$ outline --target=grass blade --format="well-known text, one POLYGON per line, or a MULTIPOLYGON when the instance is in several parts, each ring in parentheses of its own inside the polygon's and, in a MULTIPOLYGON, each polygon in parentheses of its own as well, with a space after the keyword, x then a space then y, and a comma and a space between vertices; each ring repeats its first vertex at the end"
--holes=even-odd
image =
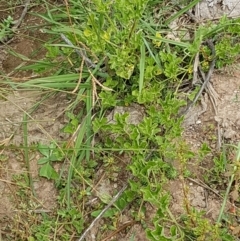
POLYGON ((147 48, 149 53, 154 60, 155 62, 158 66, 158 67, 162 69, 162 65, 161 65, 159 57, 156 55, 155 56, 151 49, 149 44, 145 38, 143 38, 143 40, 147 48))
POLYGON ((140 60, 140 69, 139 84, 139 93, 140 95, 143 88, 144 79, 145 65, 145 46, 144 42, 143 42, 140 48, 141 55, 140 60))
MULTIPOLYGON (((81 148, 85 134, 86 126, 86 118, 84 118, 80 126, 79 127, 78 133, 72 156, 70 160, 70 164, 68 172, 67 182, 66 186, 67 204, 67 208, 70 209, 70 203, 71 187, 71 182, 73 174, 73 171, 77 168, 76 165, 76 161, 79 155, 79 149, 81 148)), ((82 150, 80 156, 83 156, 82 160, 83 159, 85 155, 85 150, 82 150)))
POLYGON ((87 109, 86 124, 86 148, 87 146, 86 155, 86 161, 89 161, 90 159, 90 152, 91 142, 92 130, 91 126, 92 118, 92 109, 93 105, 92 100, 92 90, 90 89, 88 89, 87 92, 86 111, 87 109))
POLYGON ((175 41, 170 39, 162 38, 160 39, 156 37, 150 36, 149 35, 149 39, 150 39, 163 42, 166 43, 174 45, 181 47, 188 48, 190 45, 190 43, 187 43, 179 41, 175 41))
POLYGON ((31 188, 32 193, 34 194, 34 189, 33 184, 32 175, 30 171, 29 153, 28 150, 29 152, 28 141, 28 130, 27 123, 28 125, 27 118, 28 120, 27 115, 28 114, 24 113, 23 120, 23 135, 24 151, 24 156, 27 169, 28 173, 29 183, 28 183, 30 188, 31 188))
POLYGON ((171 22, 178 18, 193 7, 201 0, 195 0, 193 1, 185 7, 183 8, 175 14, 168 19, 167 19, 165 23, 166 23, 166 25, 170 24, 171 22))

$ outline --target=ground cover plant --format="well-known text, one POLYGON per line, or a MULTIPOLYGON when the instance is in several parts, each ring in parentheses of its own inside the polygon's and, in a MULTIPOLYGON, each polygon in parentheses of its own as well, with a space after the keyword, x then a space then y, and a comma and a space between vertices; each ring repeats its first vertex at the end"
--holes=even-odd
MULTIPOLYGON (((69 139, 61 142, 53 139, 49 144, 39 143, 30 146, 27 140, 30 115, 25 113, 23 119, 24 142, 23 147, 27 168, 30 172, 29 159, 32 151, 38 151, 42 156, 38 159, 39 169, 39 176, 53 181, 58 191, 57 206, 55 213, 44 212, 27 214, 29 208, 37 205, 31 173, 13 177, 18 185, 17 197, 23 215, 16 215, 11 225, 7 226, 4 235, 6 240, 84 240, 97 222, 104 219, 95 240, 110 240, 123 231, 127 232, 133 224, 138 223, 144 228, 148 240, 236 240, 239 231, 236 227, 231 233, 232 223, 224 211, 230 190, 238 191, 239 146, 225 149, 215 156, 213 169, 208 172, 205 179, 210 181, 213 172, 218 183, 228 168, 227 189, 217 221, 207 219, 205 213, 191 207, 186 179, 193 175, 188 168, 188 163, 194 160, 201 161, 210 151, 210 147, 203 144, 201 150, 194 153, 182 137, 182 122, 188 106, 197 101, 196 97, 201 89, 201 85, 191 85, 195 72, 196 56, 200 56, 198 66, 206 77, 212 67, 219 68, 234 62, 239 56, 239 20, 225 17, 215 22, 207 22, 200 24, 186 14, 199 1, 170 2, 166 1, 140 0, 131 1, 69 0, 62 4, 42 1, 46 13, 30 13, 46 21, 40 30, 51 37, 51 43, 44 43, 47 51, 44 59, 21 67, 22 71, 31 70, 40 77, 17 83, 8 79, 5 83, 15 89, 40 90, 47 94, 42 98, 47 98, 60 92, 67 93, 70 103, 64 113, 68 121, 61 131, 70 135, 69 139), (182 183, 184 200, 183 206, 184 212, 181 216, 175 216, 170 207, 171 196, 166 187, 170 181, 178 179, 182 183), (171 29, 171 24, 182 16, 186 17, 188 24, 176 30, 171 29), (97 188, 99 180, 104 177, 112 190, 100 193, 97 188), (237 154, 229 169, 222 156, 228 157, 232 152, 237 154), (142 116, 133 120, 130 112, 124 108, 134 108, 142 116), (126 214, 131 221, 122 226, 121 219, 126 214), (152 218, 147 217, 149 205, 154 210, 152 218), (117 107, 124 107, 121 111, 108 118, 117 107), (98 170, 104 170, 103 176, 99 174, 98 170), (182 6, 180 11, 178 5, 182 6)), ((5 37, 11 30, 11 17, 7 17, 0 26, 0 33, 5 37)), ((28 113, 35 111, 42 100, 29 109, 28 113)), ((133 234, 128 240, 136 240, 137 234, 133 234)), ((237 193, 234 201, 238 200, 237 193)))

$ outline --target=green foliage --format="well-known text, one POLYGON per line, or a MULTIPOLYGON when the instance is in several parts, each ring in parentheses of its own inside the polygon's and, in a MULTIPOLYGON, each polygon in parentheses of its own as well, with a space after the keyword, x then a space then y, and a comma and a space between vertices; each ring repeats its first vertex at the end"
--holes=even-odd
POLYGON ((172 241, 177 240, 178 235, 177 234, 176 230, 176 226, 171 226, 170 229, 170 234, 168 237, 165 233, 165 228, 159 224, 159 221, 156 221, 154 224, 154 231, 148 230, 147 231, 147 238, 152 241, 172 241))
POLYGON ((216 46, 216 52, 218 57, 217 66, 218 68, 222 68, 224 66, 229 65, 235 61, 239 54, 240 50, 240 44, 237 39, 239 37, 234 37, 230 35, 229 36, 229 33, 224 36, 221 39, 216 46))
POLYGON ((53 219, 52 221, 50 217, 45 217, 40 225, 39 224, 35 225, 32 226, 32 231, 34 235, 33 235, 29 237, 29 241, 41 241, 39 240, 45 241, 49 240, 49 237, 52 233, 54 229, 54 224, 53 219))
POLYGON ((56 180, 58 178, 58 174, 52 166, 53 162, 60 161, 63 159, 62 153, 60 151, 56 146, 55 144, 51 143, 49 146, 41 144, 38 145, 38 148, 39 152, 45 157, 43 157, 38 160, 38 164, 42 166, 41 167, 39 171, 39 175, 48 179, 52 179, 56 180))
POLYGON ((136 54, 140 49, 142 41, 142 34, 138 26, 140 20, 148 2, 148 0, 141 0, 133 1, 123 0, 115 2, 110 0, 104 1, 94 0, 84 28, 83 37, 86 43, 97 56, 106 55, 109 59, 109 66, 120 78, 129 79, 132 75, 134 70, 138 62, 138 55, 136 54))
POLYGON ((58 210, 58 216, 56 220, 54 220, 51 216, 45 215, 43 215, 43 217, 40 223, 34 224, 32 225, 31 230, 32 234, 31 235, 28 239, 28 241, 48 241, 51 237, 55 236, 58 240, 66 241, 70 239, 73 231, 80 233, 83 229, 83 218, 80 211, 75 208, 73 208, 70 210, 62 209, 58 210), (62 230, 62 223, 64 223, 64 232, 58 233, 57 231, 60 227, 62 230))
POLYGON ((77 233, 81 233, 81 232, 83 229, 83 218, 81 212, 77 208, 73 207, 69 210, 68 210, 65 208, 61 210, 58 210, 58 213, 59 221, 63 220, 68 224, 64 226, 67 232, 68 230, 69 236, 74 229, 77 233))
POLYGON ((66 114, 69 119, 69 121, 67 125, 63 128, 63 132, 73 134, 76 130, 79 124, 79 120, 73 113, 67 112, 66 114))
POLYGON ((165 76, 171 79, 176 80, 179 74, 180 67, 179 69, 179 67, 182 61, 182 58, 178 57, 177 57, 176 53, 169 53, 161 52, 160 55, 160 57, 164 65, 164 72, 165 76))
MULTIPOLYGON (((173 145, 172 140, 180 136, 181 130, 181 119, 178 122, 170 121, 176 114, 179 107, 184 103, 176 99, 172 98, 168 95, 164 101, 159 100, 157 105, 146 108, 147 114, 138 125, 128 124, 128 114, 126 113, 122 115, 118 114, 115 115, 115 119, 116 123, 108 124, 106 118, 95 118, 93 125, 93 129, 96 133, 101 129, 101 136, 105 136, 103 149, 108 148, 118 149, 120 145, 119 153, 123 151, 131 157, 131 163, 128 167, 136 178, 135 181, 130 181, 131 192, 136 193, 135 196, 141 196, 144 201, 150 203, 159 209, 159 213, 166 213, 169 202, 169 197, 166 193, 165 195, 162 186, 167 177, 168 179, 174 178, 178 175, 172 164, 172 160, 176 158, 178 145, 173 145), (114 142, 110 141, 113 137, 109 136, 110 132, 114 137, 114 142), (164 137, 160 137, 158 133, 164 133, 164 137)), ((149 231, 148 236, 156 236, 160 232, 156 229, 155 231, 149 231)), ((168 240, 174 240, 175 235, 173 238, 168 240)))
POLYGON ((12 32, 11 27, 13 24, 13 18, 10 16, 8 16, 5 20, 4 18, 2 23, 0 23, 0 42, 5 40, 11 36, 12 32))
POLYGON ((226 230, 221 228, 218 224, 214 224, 208 219, 203 216, 205 214, 202 212, 198 211, 194 209, 193 208, 190 212, 188 217, 185 216, 183 219, 186 226, 186 231, 187 235, 186 236, 193 240, 202 241, 227 240, 231 241, 235 240, 226 230))

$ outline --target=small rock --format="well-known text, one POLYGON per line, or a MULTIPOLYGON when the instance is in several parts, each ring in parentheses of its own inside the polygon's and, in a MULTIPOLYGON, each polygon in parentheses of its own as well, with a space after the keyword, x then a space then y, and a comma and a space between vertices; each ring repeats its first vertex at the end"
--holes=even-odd
POLYGON ((201 124, 201 120, 197 120, 196 123, 197 124, 199 124, 197 125, 201 124))
POLYGON ((123 106, 116 106, 113 110, 107 117, 109 123, 116 123, 116 121, 114 119, 115 115, 118 114, 123 114, 128 113, 129 115, 127 121, 128 125, 129 124, 137 125, 138 124, 143 120, 144 116, 144 108, 141 106, 137 104, 132 104, 132 105, 127 107, 123 106))

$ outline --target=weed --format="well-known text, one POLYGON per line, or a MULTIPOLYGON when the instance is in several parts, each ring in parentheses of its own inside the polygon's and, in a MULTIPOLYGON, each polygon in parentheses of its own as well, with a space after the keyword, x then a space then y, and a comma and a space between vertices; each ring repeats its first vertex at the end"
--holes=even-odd
POLYGON ((10 16, 9 15, 6 19, 5 18, 1 24, 0 22, 0 42, 4 42, 5 40, 9 38, 12 33, 11 27, 13 24, 13 18, 10 16))
POLYGON ((44 157, 39 159, 38 162, 39 165, 41 165, 41 167, 39 171, 39 175, 46 178, 55 180, 58 178, 58 174, 54 169, 52 166, 52 163, 57 161, 61 161, 63 158, 62 154, 52 142, 49 146, 41 144, 38 145, 38 149, 39 151, 44 157))

